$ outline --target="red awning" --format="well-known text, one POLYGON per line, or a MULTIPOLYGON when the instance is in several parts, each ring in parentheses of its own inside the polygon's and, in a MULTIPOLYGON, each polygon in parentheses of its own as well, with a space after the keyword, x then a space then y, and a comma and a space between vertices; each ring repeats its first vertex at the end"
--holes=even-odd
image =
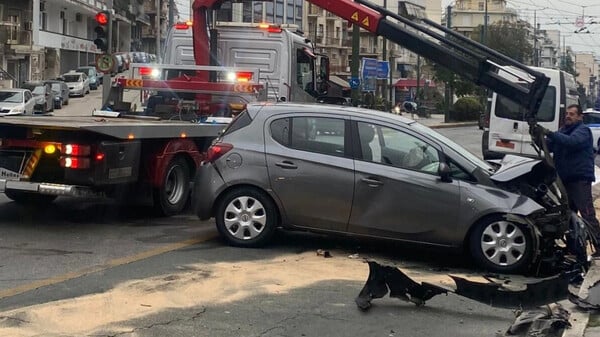
MULTIPOLYGON (((393 85, 396 87, 400 89, 407 89, 415 87, 416 89, 417 85, 417 80, 415 79, 400 79, 393 85)), ((429 80, 421 79, 419 87, 425 87, 426 85, 429 87, 436 87, 435 82, 429 80)))

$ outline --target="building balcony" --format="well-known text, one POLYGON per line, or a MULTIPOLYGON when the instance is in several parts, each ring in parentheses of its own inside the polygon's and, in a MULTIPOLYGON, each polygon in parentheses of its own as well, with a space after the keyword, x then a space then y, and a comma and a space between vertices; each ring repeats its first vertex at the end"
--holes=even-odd
POLYGON ((332 13, 328 12, 327 12, 326 16, 326 20, 335 20, 340 19, 340 17, 332 13))
POLYGON ((7 45, 21 45, 32 46, 32 36, 31 31, 22 29, 19 25, 15 25, 9 26, 3 25, 5 26, 0 26, 0 43, 7 45))
POLYGON ((374 47, 369 48, 365 47, 360 47, 359 54, 361 56, 378 56, 379 54, 378 48, 374 47))
POLYGON ((309 8, 307 12, 307 15, 310 17, 315 17, 322 16, 324 10, 319 7, 315 6, 309 6, 309 8))

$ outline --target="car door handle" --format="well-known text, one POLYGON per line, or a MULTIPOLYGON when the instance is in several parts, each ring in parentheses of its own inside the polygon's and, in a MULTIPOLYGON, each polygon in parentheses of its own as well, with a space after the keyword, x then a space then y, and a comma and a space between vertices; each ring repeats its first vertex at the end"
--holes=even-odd
POLYGON ((275 165, 284 169, 297 169, 297 165, 296 165, 289 161, 283 161, 281 162, 275 163, 275 165))
POLYGON ((362 178, 361 181, 367 183, 367 185, 368 185, 372 187, 377 187, 383 185, 383 182, 375 178, 362 178))

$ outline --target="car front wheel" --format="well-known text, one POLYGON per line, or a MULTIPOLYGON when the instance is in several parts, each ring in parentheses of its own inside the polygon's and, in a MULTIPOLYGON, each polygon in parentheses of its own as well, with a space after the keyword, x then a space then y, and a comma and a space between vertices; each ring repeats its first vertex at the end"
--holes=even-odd
POLYGON ((487 270, 500 273, 518 273, 523 271, 530 265, 534 258, 532 231, 528 229, 525 225, 506 220, 503 216, 498 215, 486 218, 479 222, 469 238, 469 245, 471 254, 477 264, 487 270))
POLYGON ((265 245, 272 237, 278 224, 278 214, 274 202, 264 193, 255 189, 246 187, 228 191, 220 200, 216 206, 216 216, 215 214, 217 228, 221 236, 230 244, 234 246, 245 247, 257 247, 265 245))

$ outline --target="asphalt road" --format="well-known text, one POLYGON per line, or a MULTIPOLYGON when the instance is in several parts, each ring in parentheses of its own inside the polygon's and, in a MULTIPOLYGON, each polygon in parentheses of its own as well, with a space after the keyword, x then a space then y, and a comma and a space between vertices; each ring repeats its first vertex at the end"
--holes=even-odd
MULTIPOLYGON (((397 266, 419 281, 427 281, 450 286, 449 274, 462 275, 481 281, 480 275, 461 252, 439 250, 379 241, 361 241, 303 233, 279 233, 273 245, 262 249, 243 249, 226 246, 218 239, 213 221, 201 222, 191 213, 169 218, 156 218, 148 207, 121 207, 110 201, 62 198, 45 208, 24 208, 10 202, 2 195, 0 201, 0 336, 492 336, 506 329, 515 320, 512 310, 497 309, 452 295, 436 297, 422 307, 387 297, 373 301, 374 306, 367 312, 358 311, 354 301, 368 276, 368 268, 362 259, 369 258, 397 266), (329 250, 333 258, 324 258, 316 254, 317 249, 329 250)), ((54 113, 69 115, 86 114, 99 105, 100 89, 83 98, 73 98, 69 106, 54 113)), ((439 130, 456 141, 478 150, 481 133, 476 127, 439 130)))

